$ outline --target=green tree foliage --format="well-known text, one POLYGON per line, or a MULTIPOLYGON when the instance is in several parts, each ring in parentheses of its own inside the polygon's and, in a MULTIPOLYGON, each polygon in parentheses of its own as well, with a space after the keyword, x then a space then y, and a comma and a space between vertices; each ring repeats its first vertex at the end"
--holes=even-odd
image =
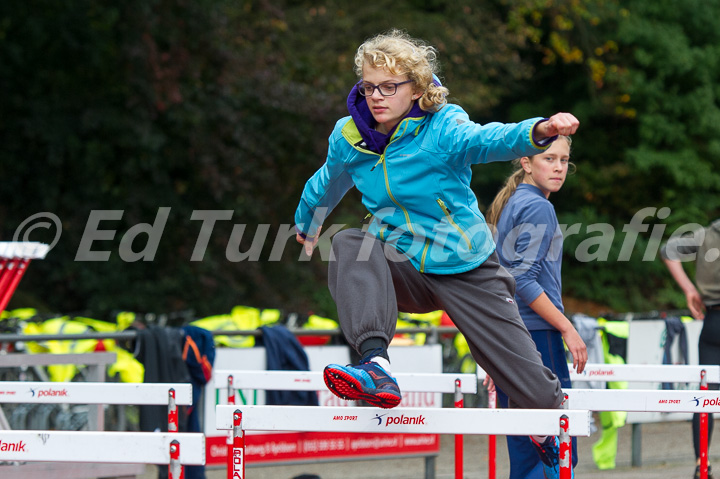
MULTIPOLYGON (((224 258, 231 229, 230 221, 219 222, 202 261, 190 261, 200 230, 200 221, 190 221, 195 210, 233 210, 233 223, 248 224, 247 237, 260 225, 292 221, 286 201, 295 198, 304 154, 312 153, 318 133, 311 126, 321 117, 322 108, 308 109, 311 104, 322 104, 322 95, 300 94, 290 103, 292 87, 279 80, 262 41, 277 29, 267 8, 246 12, 243 5, 211 1, 177 2, 160 0, 99 4, 95 2, 28 2, 3 6, 2 84, 9 97, 3 108, 3 166, 12 183, 4 183, 3 225, 8 238, 22 219, 38 211, 51 211, 63 221, 63 237, 47 259, 34 264, 26 286, 51 293, 46 302, 57 310, 108 311, 115 308, 162 311, 189 308, 224 311, 244 298, 276 303, 284 297, 281 280, 275 286, 269 278, 278 263, 231 263, 224 258), (125 262, 119 256, 120 238, 136 223, 153 223, 159 207, 172 208, 154 261, 125 262), (74 261, 91 210, 123 210, 122 220, 103 222, 100 228, 118 230, 113 241, 97 241, 92 249, 112 251, 109 262, 74 261), (255 47, 258 54, 246 55, 255 47)), ((133 249, 142 250, 144 240, 139 237, 133 249)), ((245 236, 241 249, 249 247, 245 236)))
MULTIPOLYGON (((684 307, 683 299, 656 254, 658 243, 680 226, 690 223, 706 224, 720 213, 720 175, 717 171, 718 88, 714 79, 718 77, 718 33, 704 20, 720 13, 720 2, 616 0, 527 1, 506 0, 508 26, 530 39, 520 53, 533 67, 533 75, 520 90, 504 101, 498 115, 514 120, 536 113, 539 106, 543 112, 571 111, 581 119, 581 128, 573 143, 573 158, 578 170, 552 199, 562 224, 582 224, 580 233, 566 239, 564 270, 565 293, 611 306, 618 311, 684 307), (583 261, 576 252, 579 245, 599 234, 591 231, 595 224, 609 224, 615 234, 606 260, 583 261), (631 241, 631 219, 644 208, 653 208, 656 213, 645 218, 629 258, 620 254, 623 243, 631 241)), ((477 179, 479 192, 499 180, 493 173, 477 179)), ((506 165, 495 166, 504 176, 509 173, 506 165)), ((493 195, 482 195, 481 202, 488 204, 493 195)))
MULTIPOLYGON (((720 213, 720 174, 717 168, 720 156, 718 137, 720 130, 720 92, 716 80, 720 75, 720 35, 705 19, 720 15, 720 1, 701 2, 693 0, 679 3, 664 0, 660 2, 629 1, 626 9, 622 9, 617 34, 620 47, 616 62, 624 74, 609 79, 617 89, 621 103, 616 108, 617 114, 634 120, 635 139, 619 146, 625 151, 624 159, 635 180, 629 186, 633 192, 626 201, 637 209, 644 205, 670 208, 671 212, 666 221, 669 233, 687 223, 707 224, 720 213)), ((670 302, 679 307, 684 307, 684 298, 668 279, 664 270, 656 276, 648 266, 651 287, 643 290, 648 305, 664 306, 670 302), (675 295, 666 295, 665 291, 673 291, 675 295)))

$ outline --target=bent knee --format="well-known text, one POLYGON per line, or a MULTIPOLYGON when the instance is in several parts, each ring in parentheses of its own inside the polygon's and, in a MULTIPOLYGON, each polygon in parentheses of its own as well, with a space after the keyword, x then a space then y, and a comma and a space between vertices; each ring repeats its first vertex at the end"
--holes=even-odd
POLYGON ((564 394, 558 383, 557 387, 550 386, 533 392, 533 394, 526 396, 523 402, 526 404, 521 404, 519 400, 516 404, 517 407, 533 409, 557 409, 563 407, 564 399, 565 399, 564 394))
POLYGON ((564 393, 559 386, 555 389, 550 388, 534 396, 534 399, 536 403, 533 407, 539 409, 557 409, 562 407, 565 399, 564 393))

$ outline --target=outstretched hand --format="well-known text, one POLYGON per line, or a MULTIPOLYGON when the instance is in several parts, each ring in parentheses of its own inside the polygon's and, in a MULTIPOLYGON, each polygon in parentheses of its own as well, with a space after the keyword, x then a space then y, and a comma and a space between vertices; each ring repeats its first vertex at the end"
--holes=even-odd
POLYGON ((568 136, 574 134, 577 130, 579 126, 579 121, 573 114, 560 112, 552 116, 546 121, 538 123, 535 129, 536 137, 540 140, 558 135, 563 135, 568 136))

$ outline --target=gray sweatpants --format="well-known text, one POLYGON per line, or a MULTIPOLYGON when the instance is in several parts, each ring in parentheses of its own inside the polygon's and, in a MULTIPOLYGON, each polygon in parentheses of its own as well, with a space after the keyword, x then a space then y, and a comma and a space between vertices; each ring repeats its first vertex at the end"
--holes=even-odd
POLYGON ((332 244, 333 259, 329 264, 329 288, 337 306, 341 329, 350 345, 358 351, 363 341, 370 338, 384 338, 389 344, 394 335, 398 312, 423 313, 444 309, 467 340, 473 357, 517 407, 551 409, 560 407, 563 397, 560 384, 554 373, 543 365, 539 353, 519 314, 514 300, 515 282, 511 274, 499 264, 495 253, 479 267, 465 273, 446 275, 420 273, 392 247, 357 229, 348 229, 335 234, 332 244))

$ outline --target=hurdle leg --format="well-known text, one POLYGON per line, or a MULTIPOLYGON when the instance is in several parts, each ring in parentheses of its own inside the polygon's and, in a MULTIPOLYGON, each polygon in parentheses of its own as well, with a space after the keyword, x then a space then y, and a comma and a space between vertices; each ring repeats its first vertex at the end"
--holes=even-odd
POLYGON ((0 294, 4 294, 6 287, 6 281, 5 277, 8 273, 8 264, 10 260, 7 256, 3 256, 0 260, 0 294))
MULTIPOLYGON (((488 475, 489 479, 496 479, 496 435, 488 435, 488 475)), ((497 406, 496 391, 488 391, 488 409, 495 409, 497 406)))
POLYGON ((9 286, 18 264, 19 264, 19 258, 9 257, 4 259, 2 265, 2 269, 0 269, 0 295, 4 296, 9 290, 9 286))
POLYGON ((233 428, 231 432, 233 437, 232 447, 230 456, 232 457, 232 466, 231 477, 235 479, 245 479, 244 440, 244 432, 242 428, 242 413, 240 410, 236 410, 233 414, 233 428))
MULTIPOLYGON (((464 442, 463 435, 459 434, 455 434, 455 479, 463 479, 464 461, 464 442)), ((463 408, 464 404, 463 395, 461 391, 461 379, 455 379, 455 398, 454 404, 455 408, 463 408)))
MULTIPOLYGON (((708 436, 709 432, 709 428, 708 413, 700 413, 700 420, 700 478, 703 479, 708 479, 708 454, 709 440, 708 436)), ((701 370, 701 375, 700 390, 708 390, 708 384, 705 370, 701 370)))
POLYGON ((184 468, 180 462, 180 444, 178 440, 173 440, 170 445, 170 462, 168 468, 168 475, 169 479, 184 479, 184 468))
POLYGON ((571 439, 568 433, 569 424, 569 420, 567 416, 563 415, 560 420, 559 451, 560 479, 572 479, 572 446, 571 439))
MULTIPOLYGON (((170 463, 168 467, 168 479, 184 479, 184 467, 179 463, 180 445, 177 440, 172 440, 170 447, 170 463)), ((168 391, 168 432, 179 432, 179 419, 178 408, 176 402, 176 392, 174 388, 170 388, 168 391)))
POLYGON ((30 260, 28 259, 22 259, 17 264, 9 282, 0 297, 0 312, 4 311, 18 285, 28 267, 30 260))
POLYGON ((425 479, 435 479, 436 463, 436 456, 425 456, 425 479))
POLYGON ((168 432, 179 432, 179 421, 178 408, 176 402, 176 393, 174 388, 170 388, 168 391, 168 432))
MULTIPOLYGON (((233 456, 232 452, 233 446, 233 430, 229 430, 226 440, 227 449, 226 464, 226 475, 227 479, 233 479, 233 456)), ((231 405, 235 405, 235 393, 233 376, 229 374, 227 382, 227 404, 231 405)))
POLYGON ((9 430, 11 429, 9 423, 3 410, 1 406, 0 407, 0 431, 5 430, 9 430))

